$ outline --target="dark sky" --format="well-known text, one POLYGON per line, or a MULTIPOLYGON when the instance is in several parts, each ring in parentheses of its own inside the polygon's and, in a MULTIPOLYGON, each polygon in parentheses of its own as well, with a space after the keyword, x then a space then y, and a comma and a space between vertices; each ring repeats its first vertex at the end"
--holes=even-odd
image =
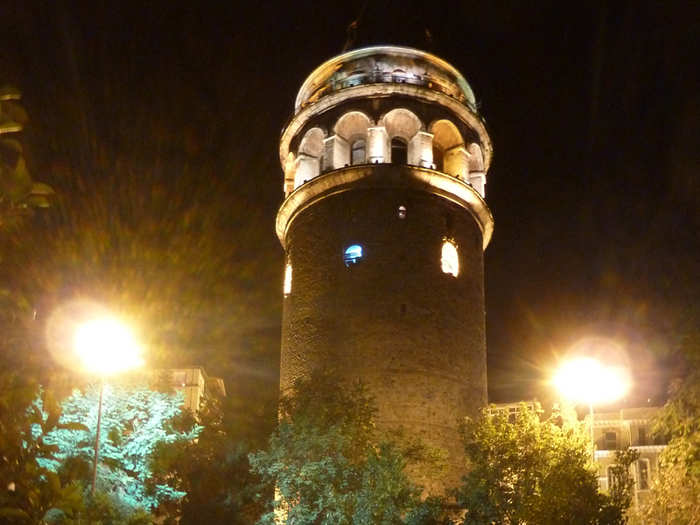
MULTIPOLYGON (((698 106, 696 43, 698 12, 690 2, 434 2, 390 2, 368 2, 360 20, 356 43, 410 44, 437 53, 459 69, 474 89, 494 144, 494 160, 488 176, 487 200, 496 220, 495 234, 486 254, 487 317, 490 397, 494 402, 546 394, 542 382, 557 359, 582 337, 612 338, 623 347, 638 384, 633 401, 662 394, 671 365, 665 356, 677 346, 680 335, 698 327, 700 193, 697 174, 698 106)), ((29 159, 35 178, 51 183, 62 196, 62 203, 40 227, 54 234, 77 216, 89 222, 97 209, 102 218, 136 213, 132 231, 146 223, 166 251, 173 225, 189 213, 204 215, 197 230, 220 243, 215 263, 187 263, 192 270, 168 278, 165 270, 146 294, 155 301, 172 302, 171 288, 190 279, 201 283, 190 290, 202 307, 198 330, 227 333, 190 338, 187 359, 207 365, 234 383, 247 374, 272 390, 277 379, 282 253, 274 234, 274 216, 282 198, 282 175, 277 156, 279 133, 292 111, 297 88, 318 64, 343 50, 348 24, 362 12, 362 4, 306 2, 186 2, 48 2, 6 0, 1 4, 0 81, 19 87, 32 120, 25 133, 29 159), (210 292, 224 299, 211 306, 196 295, 210 292), (154 202, 158 193, 177 196, 175 205, 154 202)), ((195 236, 186 228, 173 234, 187 238, 178 249, 210 253, 211 246, 193 247, 195 236)), ((165 310, 159 312, 161 322, 179 324, 165 310)), ((69 295, 63 282, 57 295, 69 295)))

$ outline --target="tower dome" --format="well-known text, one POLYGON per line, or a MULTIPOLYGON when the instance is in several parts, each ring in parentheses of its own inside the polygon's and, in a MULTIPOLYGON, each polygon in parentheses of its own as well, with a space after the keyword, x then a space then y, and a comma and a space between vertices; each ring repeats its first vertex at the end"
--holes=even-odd
POLYGON ((399 427, 449 455, 447 473, 413 472, 414 477, 436 495, 459 483, 463 453, 458 434, 459 422, 486 404, 486 373, 483 254, 493 232, 493 219, 485 201, 486 176, 492 153, 491 143, 468 82, 453 66, 431 54, 408 47, 376 46, 350 51, 326 61, 307 78, 297 95, 294 114, 283 130, 280 145, 285 197, 277 215, 276 231, 286 253, 280 382, 282 391, 317 368, 333 368, 348 381, 361 380, 378 400, 378 424, 387 430, 399 427))

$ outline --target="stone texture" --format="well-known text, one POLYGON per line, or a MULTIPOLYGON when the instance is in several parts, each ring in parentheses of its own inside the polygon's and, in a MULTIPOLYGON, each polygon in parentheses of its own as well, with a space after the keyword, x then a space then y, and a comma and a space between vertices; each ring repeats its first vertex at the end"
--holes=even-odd
POLYGON ((343 192, 329 196, 300 212, 288 229, 286 244, 294 275, 293 292, 284 299, 281 368, 281 389, 288 388, 296 377, 306 375, 316 367, 331 366, 347 381, 362 380, 377 398, 380 425, 386 429, 401 427, 450 454, 449 471, 440 477, 418 472, 413 474, 434 493, 441 493, 446 486, 456 486, 461 475, 462 451, 457 429, 460 419, 486 404, 486 369, 484 321, 483 260, 481 232, 468 210, 405 182, 399 173, 407 167, 395 167, 393 178, 384 167, 379 175, 343 192), (456 278, 441 271, 440 256, 444 236, 453 239, 459 247, 460 273, 456 278), (346 268, 343 259, 344 249, 351 244, 363 245, 364 257, 359 263, 346 268), (397 207, 406 206, 406 217, 400 220, 397 207))

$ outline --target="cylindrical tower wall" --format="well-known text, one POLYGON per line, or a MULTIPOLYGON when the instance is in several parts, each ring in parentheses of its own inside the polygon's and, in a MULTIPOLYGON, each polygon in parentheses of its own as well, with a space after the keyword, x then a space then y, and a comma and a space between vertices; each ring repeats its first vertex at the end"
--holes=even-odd
POLYGON ((458 433, 459 420, 486 404, 486 363, 485 348, 482 233, 473 217, 464 207, 428 191, 410 177, 412 167, 388 165, 374 168, 376 173, 349 187, 320 199, 296 215, 288 228, 285 245, 293 272, 292 292, 284 300, 281 367, 281 386, 284 391, 297 377, 306 376, 315 368, 331 367, 348 381, 361 380, 377 399, 379 425, 384 429, 403 427, 409 435, 421 438, 426 445, 439 448, 448 454, 447 471, 441 475, 417 472, 413 475, 432 493, 442 493, 446 487, 456 487, 462 473, 462 445, 458 433), (445 237, 453 240, 458 247, 460 270, 457 278, 441 270, 441 250, 445 237), (364 257, 357 263, 346 267, 343 257, 344 249, 353 244, 362 245, 364 257), (400 217, 399 206, 405 207, 405 218, 400 217))

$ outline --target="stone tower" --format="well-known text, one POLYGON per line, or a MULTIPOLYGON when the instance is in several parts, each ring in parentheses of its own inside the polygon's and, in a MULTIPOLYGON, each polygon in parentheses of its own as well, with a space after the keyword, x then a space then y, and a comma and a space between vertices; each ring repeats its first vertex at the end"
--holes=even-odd
POLYGON ((413 474, 434 494, 460 482, 462 447, 458 434, 458 420, 484 406, 487 402, 483 254, 493 231, 493 218, 484 200, 486 175, 493 149, 470 86, 454 67, 434 55, 407 47, 377 46, 353 50, 326 61, 305 80, 296 99, 294 115, 283 130, 280 147, 285 197, 276 220, 277 234, 286 252, 281 360, 281 390, 319 366, 331 366, 348 380, 361 379, 378 400, 378 422, 387 430, 399 426, 450 455, 450 469, 435 479, 419 472, 413 474))

